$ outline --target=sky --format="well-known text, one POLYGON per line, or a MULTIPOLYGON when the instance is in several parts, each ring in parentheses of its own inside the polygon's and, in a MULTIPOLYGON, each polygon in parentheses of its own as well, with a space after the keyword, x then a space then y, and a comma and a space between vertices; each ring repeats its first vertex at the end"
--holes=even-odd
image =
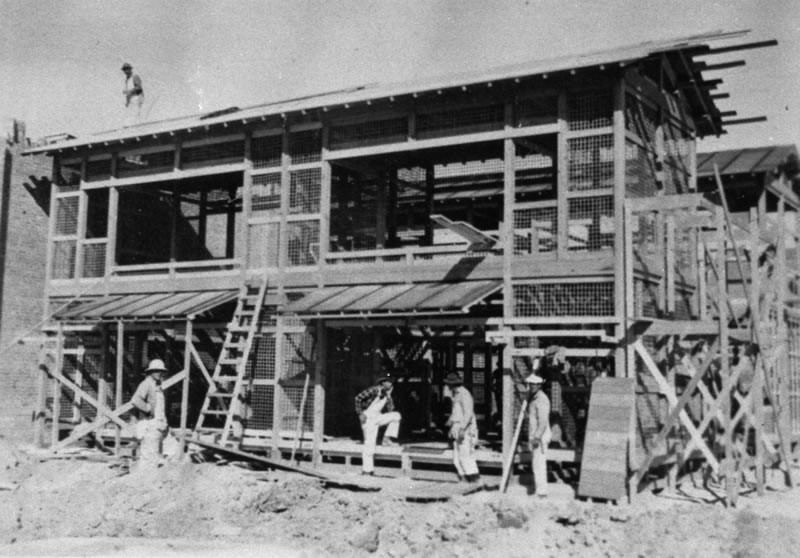
POLYGON ((145 120, 159 120, 234 106, 242 107, 370 83, 390 83, 581 53, 717 30, 752 30, 746 41, 779 40, 779 46, 716 56, 713 61, 745 59, 747 66, 707 74, 725 79, 719 91, 730 92, 730 99, 718 101, 722 110, 738 110, 738 117, 767 115, 767 123, 731 126, 728 134, 700 142, 701 151, 800 142, 800 7, 797 0, 580 0, 191 0, 0 0, 0 124, 6 132, 12 117, 26 121, 29 138, 65 132, 78 136, 121 127, 124 123, 122 62, 130 62, 143 81, 146 93, 145 120))

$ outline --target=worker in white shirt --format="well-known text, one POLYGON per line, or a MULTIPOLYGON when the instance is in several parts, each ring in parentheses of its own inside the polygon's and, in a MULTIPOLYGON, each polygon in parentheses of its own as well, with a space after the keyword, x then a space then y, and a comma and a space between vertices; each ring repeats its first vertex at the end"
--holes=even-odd
POLYGON ((158 463, 161 457, 164 438, 168 430, 165 409, 165 399, 162 387, 163 374, 167 371, 164 362, 160 359, 152 359, 145 371, 146 377, 138 386, 131 400, 132 405, 144 414, 144 418, 139 420, 136 427, 136 436, 140 443, 139 450, 139 459, 141 463, 152 464, 158 463))
POLYGON ((123 92, 125 97, 126 117, 126 125, 132 125, 138 123, 141 117, 141 111, 144 99, 144 95, 141 78, 136 73, 134 75, 132 65, 126 62, 122 65, 121 69, 125 75, 125 82, 123 92))
POLYGON ((550 402, 542 387, 545 379, 533 373, 524 380, 529 385, 529 423, 528 427, 529 441, 532 454, 531 463, 534 479, 535 494, 540 497, 546 497, 548 493, 547 470, 547 450, 552 437, 550 425, 550 402))
POLYGON ((472 483, 478 483, 480 478, 474 452, 478 439, 478 433, 476 419, 474 411, 474 400, 469 391, 464 387, 461 377, 456 372, 449 372, 444 380, 452 402, 452 411, 448 424, 450 428, 449 437, 453 442, 453 461, 460 480, 472 483))
POLYGON ((360 392, 355 399, 355 409, 360 421, 364 438, 364 444, 362 454, 362 474, 370 476, 374 475, 374 456, 379 429, 386 425, 382 446, 398 446, 397 438, 399 434, 401 415, 394 410, 394 403, 392 398, 393 380, 391 376, 386 375, 380 379, 378 383, 360 392))

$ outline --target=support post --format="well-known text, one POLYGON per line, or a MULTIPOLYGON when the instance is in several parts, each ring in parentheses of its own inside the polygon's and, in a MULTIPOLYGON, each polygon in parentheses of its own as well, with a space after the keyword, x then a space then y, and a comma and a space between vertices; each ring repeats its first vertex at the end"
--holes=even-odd
POLYGON ((41 344, 37 372, 37 406, 35 411, 33 432, 34 436, 33 444, 37 447, 42 448, 46 446, 45 437, 45 429, 47 390, 48 386, 47 361, 46 341, 41 344))
POLYGON ((107 418, 103 411, 107 409, 108 395, 108 387, 109 349, 108 345, 109 341, 108 326, 107 322, 101 325, 101 361, 99 369, 97 399, 100 407, 97 412, 97 416, 96 420, 106 422, 107 418))
MULTIPOLYGON (((124 322, 118 319, 116 331, 116 363, 115 394, 115 410, 119 409, 122 405, 123 392, 124 364, 124 322)), ((115 436, 115 454, 119 457, 121 448, 121 429, 117 424, 115 436)))
MULTIPOLYGON (((764 444, 763 436, 764 424, 764 381, 763 374, 765 373, 762 357, 758 356, 755 360, 754 380, 751 387, 754 422, 755 456, 755 476, 758 495, 763 495, 765 491, 764 444)), ((750 236, 750 269, 751 283, 749 295, 749 301, 751 320, 750 328, 754 328, 761 315, 759 296, 761 285, 758 262, 759 229, 757 208, 751 208, 749 228, 750 236)), ((752 334, 750 338, 754 341, 752 334)))
POLYGON ((322 461, 321 447, 324 439, 325 396, 327 368, 327 331, 324 320, 317 320, 316 326, 317 332, 317 358, 315 362, 314 381, 314 427, 312 453, 312 464, 315 468, 320 466, 322 461))
POLYGON ((185 328, 184 349, 184 376, 182 384, 181 401, 181 410, 180 425, 182 441, 182 452, 186 452, 187 437, 188 404, 191 368, 193 341, 193 321, 192 317, 187 317, 185 328))
MULTIPOLYGON (((61 384, 56 380, 53 381, 53 411, 52 422, 51 443, 52 447, 58 443, 60 436, 60 413, 61 391, 61 384)), ((56 342, 57 344, 55 365, 54 366, 55 372, 60 374, 63 369, 64 345, 64 339, 63 324, 58 321, 56 342)))

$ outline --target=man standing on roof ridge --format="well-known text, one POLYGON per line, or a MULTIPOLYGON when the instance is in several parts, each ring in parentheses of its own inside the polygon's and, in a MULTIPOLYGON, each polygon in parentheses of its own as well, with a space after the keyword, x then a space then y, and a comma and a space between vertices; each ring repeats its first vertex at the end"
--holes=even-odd
POLYGON ((132 125, 138 123, 141 117, 141 112, 144 96, 141 78, 136 73, 134 75, 132 65, 126 62, 122 65, 121 69, 126 76, 124 85, 123 94, 125 97, 125 105, 127 113, 126 125, 132 125))

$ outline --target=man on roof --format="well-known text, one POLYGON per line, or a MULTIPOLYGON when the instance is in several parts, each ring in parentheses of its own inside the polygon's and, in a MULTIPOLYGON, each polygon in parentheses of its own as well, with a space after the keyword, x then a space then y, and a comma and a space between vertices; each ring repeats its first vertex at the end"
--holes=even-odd
POLYGON ((132 65, 126 62, 122 65, 121 69, 125 75, 125 80, 123 94, 125 97, 125 105, 127 112, 127 126, 138 122, 141 116, 141 109, 143 104, 144 96, 141 78, 136 73, 134 75, 132 65))

